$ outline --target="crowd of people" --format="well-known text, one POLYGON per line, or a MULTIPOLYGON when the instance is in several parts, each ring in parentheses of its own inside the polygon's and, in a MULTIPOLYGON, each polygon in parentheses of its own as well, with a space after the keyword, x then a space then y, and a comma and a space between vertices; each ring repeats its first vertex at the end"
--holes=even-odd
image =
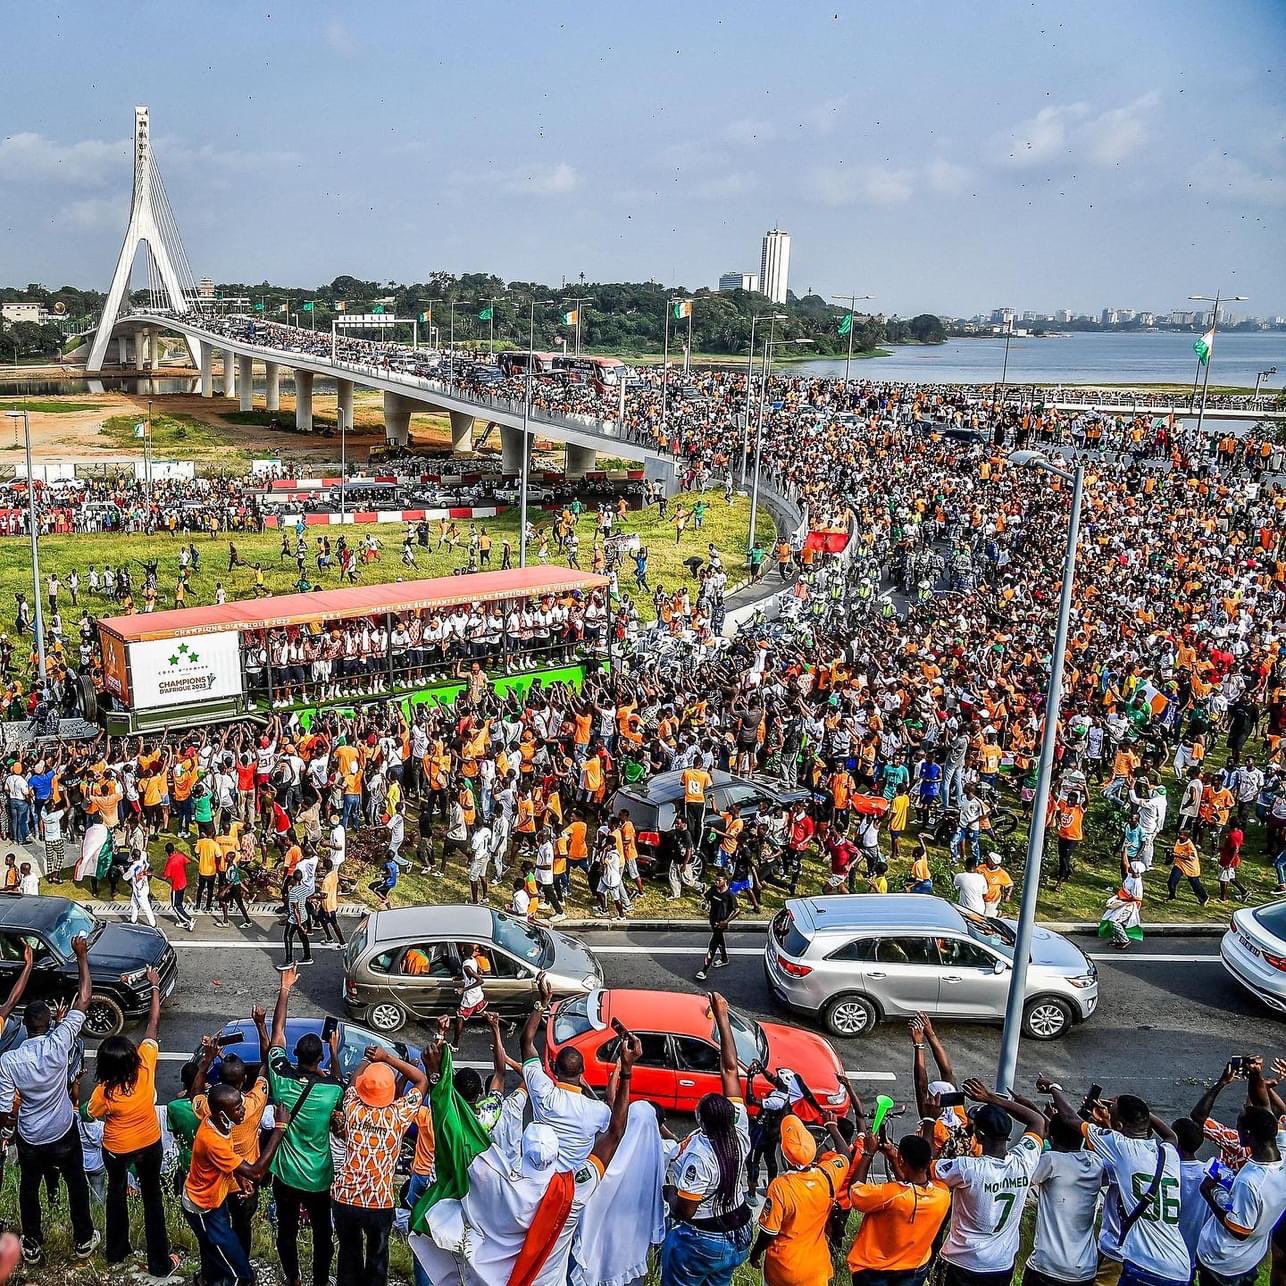
MULTIPOLYGON (((656 1272, 663 1286, 728 1286, 745 1263, 769 1286, 824 1286, 845 1271, 857 1286, 1006 1286, 1013 1280, 1081 1286, 1251 1286, 1270 1259, 1274 1283, 1286 1272, 1286 1171, 1281 1152, 1286 1106, 1277 1089, 1286 1065, 1251 1054, 1232 1059, 1183 1116, 1165 1121, 1127 1083, 1109 1095, 1086 1074, 1075 1088, 1038 1075, 1029 1094, 958 1076, 944 1041, 925 1014, 910 1022, 912 1102, 866 1104, 851 1088, 844 1108, 825 1106, 796 1072, 741 1065, 727 1003, 717 991, 706 996, 721 1078, 685 1125, 633 1088, 642 1041, 619 1025, 606 1092, 594 1092, 575 1048, 542 1055, 539 1038, 555 1007, 543 975, 511 1055, 500 1021, 482 1006, 473 1017, 490 1030, 490 1075, 457 1063, 447 1016, 436 1021, 419 1056, 374 1043, 346 1070, 332 1024, 287 1039, 296 968, 284 969, 273 1009, 251 1008, 258 1058, 242 1059, 208 1033, 168 1103, 157 1097, 159 978, 143 1036, 104 1040, 90 1074, 79 1043, 91 990, 86 939, 75 939, 79 991, 65 1009, 32 999, 21 1011, 27 1039, 0 1056, 0 1123, 17 1138, 22 1260, 34 1272, 45 1262, 44 1195, 65 1209, 77 1261, 101 1251, 109 1266, 123 1269, 137 1253, 153 1280, 181 1280, 191 1268, 171 1237, 172 1211, 191 1229, 202 1286, 251 1286, 264 1239, 288 1283, 382 1286, 408 1261, 416 1286, 624 1286, 656 1272), (1231 1125, 1214 1116, 1219 1097, 1231 1086, 1245 1087, 1231 1125), (131 1227, 130 1190, 136 1191, 142 1215, 131 1227)), ((20 1005, 33 968, 30 953, 0 1010, 5 1019, 20 1005)), ((11 1268, 19 1247, 0 1244, 0 1272, 11 1268)))

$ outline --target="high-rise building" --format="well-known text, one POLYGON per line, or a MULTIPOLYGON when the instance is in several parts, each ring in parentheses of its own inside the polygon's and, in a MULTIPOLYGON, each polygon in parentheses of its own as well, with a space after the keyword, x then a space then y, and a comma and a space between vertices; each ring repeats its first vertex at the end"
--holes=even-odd
POLYGON ((722 273, 718 283, 718 288, 721 293, 734 291, 739 289, 751 292, 757 291, 759 287, 759 279, 758 275, 734 271, 722 273))
POLYGON ((1065 324, 1071 322, 1073 318, 1072 310, 1064 309, 1058 309, 1054 315, 1054 321, 1065 324))
POLYGON ((772 229, 764 235, 762 243, 760 280, 761 292, 775 303, 785 304, 787 295, 790 248, 790 234, 782 229, 772 229))

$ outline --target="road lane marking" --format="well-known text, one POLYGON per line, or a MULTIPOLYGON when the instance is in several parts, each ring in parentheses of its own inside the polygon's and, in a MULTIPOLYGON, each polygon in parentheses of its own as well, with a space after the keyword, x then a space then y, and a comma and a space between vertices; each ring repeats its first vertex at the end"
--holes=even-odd
POLYGON ((1219 962, 1221 958, 1218 954, 1209 955, 1153 954, 1127 952, 1123 953, 1110 953, 1088 954, 1087 959, 1094 961, 1119 961, 1123 963, 1135 962, 1162 963, 1196 962, 1205 963, 1219 962))

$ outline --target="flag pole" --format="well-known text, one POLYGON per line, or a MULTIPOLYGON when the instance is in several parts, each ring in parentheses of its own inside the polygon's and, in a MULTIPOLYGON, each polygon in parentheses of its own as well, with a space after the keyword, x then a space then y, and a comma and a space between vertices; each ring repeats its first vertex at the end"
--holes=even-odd
POLYGON ((662 433, 666 432, 668 406, 667 402, 668 390, 668 343, 670 314, 674 303, 670 298, 665 301, 664 325, 663 358, 662 402, 662 419, 661 423, 662 433))
POLYGON ((1198 450, 1202 441, 1203 423, 1207 400, 1209 380, 1218 323, 1221 291, 1217 290, 1215 299, 1210 332, 1210 345, 1204 364, 1205 368, 1200 406, 1198 411, 1197 434, 1198 450))
POLYGON ((688 319, 687 343, 685 351, 684 366, 684 372, 685 378, 688 377, 690 361, 692 342, 692 326, 693 310, 689 302, 687 321, 688 319))

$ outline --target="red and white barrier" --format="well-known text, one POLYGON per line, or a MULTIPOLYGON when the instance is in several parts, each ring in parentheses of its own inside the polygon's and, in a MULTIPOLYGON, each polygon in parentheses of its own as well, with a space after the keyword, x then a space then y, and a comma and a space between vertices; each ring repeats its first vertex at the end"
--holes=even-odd
POLYGON ((320 526, 417 523, 421 521, 492 519, 507 511, 508 506, 466 507, 375 511, 355 510, 342 514, 337 512, 270 515, 265 518, 265 525, 269 530, 295 526, 301 521, 308 527, 320 526))

